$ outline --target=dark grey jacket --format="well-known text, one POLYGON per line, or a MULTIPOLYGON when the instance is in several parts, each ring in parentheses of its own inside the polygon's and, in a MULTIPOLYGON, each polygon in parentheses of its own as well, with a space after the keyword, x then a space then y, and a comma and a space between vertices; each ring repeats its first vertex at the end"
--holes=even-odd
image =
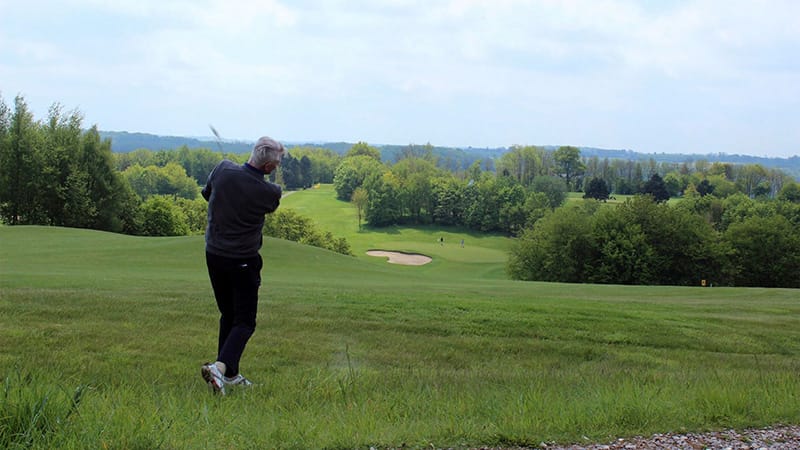
POLYGON ((224 159, 212 171, 202 192, 203 197, 208 201, 208 222, 205 236, 207 252, 224 257, 237 258, 244 258, 256 256, 262 244, 262 231, 265 218, 265 214, 273 212, 278 208, 282 192, 280 186, 266 181, 262 172, 248 165, 239 165, 224 159))

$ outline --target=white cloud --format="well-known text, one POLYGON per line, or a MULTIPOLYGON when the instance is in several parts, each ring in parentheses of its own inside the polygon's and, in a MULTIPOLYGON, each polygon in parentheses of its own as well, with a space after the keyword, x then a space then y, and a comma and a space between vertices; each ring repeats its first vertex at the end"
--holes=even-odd
POLYGON ((768 128, 793 136, 787 117, 796 116, 800 44, 800 1, 774 0, 766 3, 743 0, 646 1, 624 0, 400 0, 200 1, 178 0, 83 0, 10 2, 0 0, 0 75, 5 93, 44 93, 50 100, 87 105, 85 113, 121 129, 134 122, 143 131, 185 133, 199 117, 223 110, 231 125, 218 125, 243 137, 260 122, 278 124, 302 139, 302 134, 336 134, 342 139, 359 138, 368 131, 377 137, 406 135, 416 143, 439 138, 441 144, 518 143, 570 143, 579 136, 583 144, 633 147, 646 141, 643 130, 652 135, 653 145, 666 150, 685 139, 699 140, 701 134, 682 135, 696 123, 717 123, 707 139, 734 139, 719 135, 729 128, 732 135, 753 125, 752 110, 775 118, 768 128))

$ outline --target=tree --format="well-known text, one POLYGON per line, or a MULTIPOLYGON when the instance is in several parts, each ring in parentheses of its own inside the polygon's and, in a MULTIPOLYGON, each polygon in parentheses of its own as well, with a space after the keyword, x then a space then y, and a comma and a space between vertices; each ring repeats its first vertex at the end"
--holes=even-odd
POLYGON ((763 166, 756 164, 744 165, 736 169, 735 182, 740 191, 751 198, 757 196, 758 192, 758 186, 767 180, 768 175, 766 170, 763 166))
POLYGON ((676 171, 670 171, 664 176, 664 180, 665 186, 670 197, 677 197, 686 189, 687 185, 685 180, 683 176, 676 171))
POLYGON ((293 156, 300 159, 301 163, 301 170, 304 180, 309 187, 314 184, 319 183, 323 183, 328 184, 333 183, 334 175, 336 168, 343 158, 340 155, 329 149, 308 147, 293 147, 290 151, 293 156), (310 163, 310 177, 306 178, 305 168, 303 168, 303 158, 307 158, 310 163))
POLYGON ((475 182, 481 179, 482 172, 481 167, 481 161, 474 161, 467 170, 466 175, 468 180, 475 182))
POLYGON ((769 217, 749 217, 740 222, 731 224, 725 233, 724 239, 733 249, 732 261, 736 269, 734 281, 736 285, 743 286, 778 287, 800 288, 800 279, 797 275, 800 271, 800 234, 797 227, 792 225, 785 217, 778 215, 769 217))
MULTIPOLYGON (((194 179, 198 185, 205 185, 207 181, 208 176, 213 169, 223 158, 222 153, 216 153, 206 148, 189 149, 186 145, 182 145, 177 151, 173 152, 174 156, 171 162, 175 162, 179 164, 184 168, 186 175, 194 179)), ((118 166, 120 171, 125 169, 118 166)), ((140 164, 146 166, 151 164, 140 164)))
POLYGON ((551 209, 555 209, 563 204, 566 198, 568 188, 564 180, 557 177, 549 176, 540 176, 535 178, 534 179, 531 188, 534 192, 541 192, 546 196, 549 205, 551 209))
POLYGON ((570 146, 561 146, 554 153, 554 159, 557 164, 559 169, 558 174, 564 178, 567 186, 568 190, 573 188, 572 184, 574 177, 581 175, 586 168, 580 159, 580 151, 578 148, 570 146))
POLYGON ((659 278, 656 257, 641 224, 628 222, 626 216, 613 209, 604 209, 598 213, 592 231, 593 256, 591 260, 591 268, 588 272, 588 281, 596 283, 633 284, 657 284, 659 278))
POLYGON ((41 175, 37 194, 41 199, 47 223, 59 226, 84 227, 89 225, 89 218, 95 216, 96 212, 90 201, 87 186, 88 174, 82 171, 77 163, 81 148, 81 116, 76 110, 68 115, 63 113, 61 105, 55 103, 50 107, 47 123, 40 124, 39 131, 42 140, 41 159, 48 162, 38 170, 41 175))
POLYGON ((670 197, 663 180, 657 173, 653 173, 642 189, 642 193, 651 195, 655 201, 659 203, 668 201, 670 197))
POLYGON ((507 272, 513 279, 533 281, 586 282, 587 265, 592 247, 591 239, 592 219, 592 211, 577 207, 566 207, 558 209, 537 221, 533 227, 525 230, 512 246, 507 265, 507 272))
POLYGON ((279 171, 286 189, 301 189, 304 185, 303 177, 300 162, 289 154, 287 154, 282 160, 279 171))
POLYGON ((710 183, 708 179, 704 179, 696 186, 696 190, 698 194, 702 197, 713 193, 715 187, 710 183))
POLYGON ((200 190, 198 185, 194 179, 187 174, 183 166, 175 162, 170 162, 163 167, 160 171, 163 177, 159 182, 163 183, 159 190, 163 194, 170 195, 191 200, 196 199, 199 195, 200 190))
POLYGON ((382 173, 385 168, 383 164, 371 157, 364 155, 359 155, 344 158, 335 171, 334 180, 334 187, 337 193, 337 198, 344 201, 351 201, 353 190, 362 185, 367 177, 374 173, 382 173))
POLYGON ((791 182, 784 185, 780 192, 778 197, 779 199, 789 201, 795 203, 800 203, 800 184, 795 182, 791 182))
POLYGON ((719 175, 711 175, 707 179, 711 185, 712 189, 711 193, 715 196, 719 198, 725 198, 732 195, 738 191, 735 184, 727 179, 723 176, 719 175))
POLYGON ((483 176, 479 181, 468 184, 464 191, 464 210, 463 214, 464 220, 464 224, 470 229, 486 232, 498 230, 499 224, 499 208, 498 183, 495 177, 483 176))
POLYGON ((398 180, 400 184, 399 198, 401 202, 398 206, 403 216, 407 216, 416 223, 430 223, 433 219, 435 201, 431 181, 438 175, 439 171, 432 161, 415 157, 408 157, 402 159, 391 167, 391 172, 398 180))
POLYGON ((452 177, 448 177, 440 176, 432 181, 432 194, 434 199, 433 216, 434 222, 443 225, 456 225, 462 223, 464 206, 463 193, 465 184, 452 177))
POLYGON ((400 216, 398 209, 400 183, 397 179, 390 171, 384 172, 375 172, 369 175, 364 183, 364 188, 370 193, 365 216, 367 222, 372 226, 378 227, 392 225, 397 223, 400 216))
POLYGON ((310 158, 304 154, 299 160, 300 161, 299 165, 300 177, 302 181, 302 188, 310 188, 313 184, 312 164, 310 158))
POLYGON ((111 149, 111 140, 101 140, 96 124, 85 132, 82 139, 82 151, 80 157, 79 168, 88 174, 87 186, 91 202, 97 212, 90 225, 91 228, 116 232, 121 232, 132 226, 128 221, 132 218, 130 211, 137 202, 134 194, 119 172, 115 171, 111 149))
POLYGON ((550 203, 545 194, 540 192, 529 192, 526 198, 524 206, 525 216, 526 214, 525 228, 530 228, 540 219, 544 217, 553 210, 550 205, 550 203))
POLYGON ((37 224, 46 223, 45 214, 37 196, 40 181, 39 170, 45 164, 41 159, 41 142, 34 118, 22 96, 15 97, 14 111, 8 121, 8 132, 4 143, 0 149, 0 194, 0 213, 7 224, 37 224))
POLYGON ((590 198, 601 201, 606 201, 609 197, 609 190, 607 185, 604 179, 600 178, 593 178, 589 183, 584 194, 583 198, 590 198))
POLYGON ((681 285, 694 285, 701 279, 722 279, 726 269, 718 247, 712 226, 700 216, 679 208, 673 208, 663 202, 659 203, 648 196, 638 196, 624 202, 613 211, 621 217, 620 223, 637 225, 644 237, 646 244, 651 250, 653 256, 648 265, 654 278, 647 283, 656 284, 681 285))
POLYGON ((501 156, 497 166, 497 172, 500 173, 506 172, 523 186, 529 186, 535 177, 539 176, 544 174, 542 159, 543 151, 537 147, 533 146, 513 146, 510 150, 501 156))
POLYGON ((352 196, 351 201, 357 210, 358 220, 358 225, 359 231, 361 228, 363 213, 369 201, 369 197, 367 191, 362 187, 357 187, 353 192, 352 196))
POLYGON ((171 201, 169 197, 165 196, 151 196, 141 205, 141 209, 143 217, 142 234, 149 236, 176 236, 188 234, 189 230, 186 217, 181 209, 171 201))
POLYGON ((202 198, 189 199, 178 197, 174 199, 175 204, 179 207, 185 216, 188 229, 188 234, 197 235, 204 234, 207 223, 207 214, 208 206, 206 200, 202 198))
POLYGON ((369 145, 365 142, 359 141, 350 148, 344 157, 350 157, 357 156, 361 155, 369 157, 381 163, 381 156, 380 151, 376 148, 369 145))
POLYGON ((497 197, 498 217, 497 221, 498 225, 498 230, 511 235, 517 235, 522 232, 527 220, 527 216, 525 208, 526 192, 522 185, 515 181, 511 180, 499 183, 497 197))
POLYGON ((162 167, 151 165, 144 168, 137 163, 125 169, 122 175, 140 199, 145 200, 154 195, 170 195, 191 200, 199 197, 199 187, 194 179, 188 176, 182 166, 175 162, 171 162, 162 167))

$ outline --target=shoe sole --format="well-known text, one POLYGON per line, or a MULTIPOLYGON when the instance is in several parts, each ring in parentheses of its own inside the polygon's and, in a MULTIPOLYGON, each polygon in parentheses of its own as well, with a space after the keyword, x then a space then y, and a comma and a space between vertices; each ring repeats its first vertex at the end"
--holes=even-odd
POLYGON ((201 374, 203 378, 207 383, 212 390, 216 393, 220 393, 221 395, 225 395, 224 386, 217 384, 216 379, 209 368, 205 366, 201 366, 201 374))

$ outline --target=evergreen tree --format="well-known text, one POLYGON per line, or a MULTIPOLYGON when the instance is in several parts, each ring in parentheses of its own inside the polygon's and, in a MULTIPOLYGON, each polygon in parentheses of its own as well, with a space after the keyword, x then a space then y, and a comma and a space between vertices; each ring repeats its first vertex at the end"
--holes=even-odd
POLYGON ((313 183, 312 163, 308 156, 305 155, 300 158, 299 162, 299 166, 300 178, 302 181, 302 188, 308 188, 312 187, 313 183))
POLYGON ((589 183, 584 194, 583 198, 590 198, 595 199, 600 201, 604 201, 608 200, 609 196, 609 189, 607 184, 604 179, 600 178, 593 178, 589 183))
POLYGON ((303 187, 303 180, 299 161, 288 154, 283 159, 281 163, 280 170, 284 185, 285 185, 286 189, 299 189, 303 187))
POLYGON ((657 203, 666 202, 670 197, 663 180, 657 173, 654 173, 644 185, 642 193, 651 195, 657 203))
POLYGON ((714 186, 710 183, 708 179, 704 179, 696 186, 696 190, 698 194, 702 197, 711 194, 714 190, 714 186))
POLYGON ((128 222, 132 218, 129 211, 137 202, 134 194, 119 172, 115 171, 111 149, 111 142, 107 139, 102 142, 96 124, 83 134, 79 169, 88 174, 87 185, 90 199, 96 214, 91 220, 90 227, 96 229, 119 232, 129 229, 134 225, 128 222))

